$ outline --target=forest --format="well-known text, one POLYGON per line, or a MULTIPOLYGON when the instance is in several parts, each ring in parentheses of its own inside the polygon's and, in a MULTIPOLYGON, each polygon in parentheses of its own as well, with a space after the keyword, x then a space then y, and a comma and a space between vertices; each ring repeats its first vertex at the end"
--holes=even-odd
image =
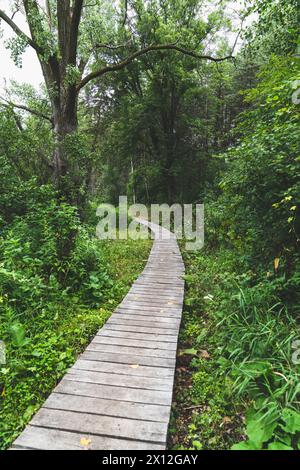
POLYGON ((21 70, 28 50, 35 54, 41 69, 41 86, 10 79, 0 86, 0 346, 6 350, 0 359, 0 450, 8 450, 74 362, 113 313, 145 266, 154 240, 96 239, 97 208, 100 203, 118 204, 120 195, 127 196, 130 203, 151 204, 205 204, 205 243, 202 250, 186 251, 184 240, 178 240, 185 267, 185 293, 178 345, 174 389, 167 445, 168 450, 300 450, 300 9, 299 0, 6 0, 0 2, 0 31, 5 32, 3 44, 12 64, 21 70))

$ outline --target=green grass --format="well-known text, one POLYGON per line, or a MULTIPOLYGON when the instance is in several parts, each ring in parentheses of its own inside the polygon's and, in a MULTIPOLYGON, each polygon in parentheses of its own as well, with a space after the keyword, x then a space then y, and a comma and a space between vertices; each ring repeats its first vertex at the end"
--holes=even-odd
POLYGON ((31 310, 24 313, 17 313, 9 305, 3 296, 0 311, 0 338, 5 340, 7 348, 7 364, 0 368, 0 449, 6 449, 22 430, 50 393, 69 367, 73 364, 78 354, 82 352, 96 332, 106 321, 129 289, 132 283, 141 271, 148 257, 152 241, 129 241, 99 241, 102 259, 101 265, 106 267, 106 274, 110 281, 106 283, 102 290, 101 300, 97 308, 87 308, 81 300, 80 295, 63 293, 61 297, 57 296, 37 312, 31 310))
POLYGON ((300 366, 293 363, 291 344, 299 338, 299 328, 289 305, 280 298, 280 281, 277 275, 248 269, 241 259, 233 250, 206 250, 196 253, 184 253, 186 268, 186 292, 182 325, 180 337, 174 399, 170 429, 170 448, 183 449, 227 449, 236 448, 259 449, 288 448, 297 449, 299 445, 300 429, 299 398, 300 366))

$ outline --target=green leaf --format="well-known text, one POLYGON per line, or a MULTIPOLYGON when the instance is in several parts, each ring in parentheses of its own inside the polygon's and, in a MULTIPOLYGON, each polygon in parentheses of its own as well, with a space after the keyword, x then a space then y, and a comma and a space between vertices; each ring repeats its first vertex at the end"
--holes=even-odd
POLYGON ((192 443, 193 447, 197 450, 202 450, 203 446, 199 441, 193 441, 192 443))
POLYGON ((277 423, 275 422, 267 422, 260 413, 256 413, 251 411, 248 418, 247 423, 247 429, 246 431, 250 441, 254 442, 256 445, 261 446, 263 443, 268 441, 272 437, 275 427, 276 429, 277 423))
POLYGON ((293 448, 284 444, 280 442, 273 442, 268 445, 268 450, 280 451, 283 450, 293 450, 293 448))
POLYGON ((250 441, 243 441, 237 444, 234 444, 231 448, 231 450, 243 451, 254 450, 260 450, 261 448, 261 446, 252 441, 248 440, 250 441))
POLYGON ((14 345, 15 346, 20 348, 24 346, 29 343, 30 339, 25 337, 25 329, 20 323, 16 322, 11 325, 9 329, 11 336, 12 341, 14 345))
POLYGON ((300 431, 300 413, 297 412, 291 409, 285 408, 283 411, 282 416, 285 423, 285 425, 281 428, 286 432, 291 433, 293 434, 300 431))

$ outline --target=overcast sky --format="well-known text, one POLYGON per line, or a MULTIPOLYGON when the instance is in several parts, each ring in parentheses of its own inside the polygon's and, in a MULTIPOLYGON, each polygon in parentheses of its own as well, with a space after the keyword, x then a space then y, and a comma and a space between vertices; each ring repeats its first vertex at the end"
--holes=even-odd
MULTIPOLYGON (((29 83, 38 88, 39 85, 43 80, 42 74, 39 62, 34 51, 29 46, 23 56, 23 64, 21 69, 15 66, 10 56, 10 52, 5 47, 5 41, 14 35, 9 26, 3 21, 1 21, 1 30, 3 31, 3 35, 0 41, 0 89, 3 90, 5 83, 9 84, 10 78, 21 83, 29 83)), ((23 31, 29 34, 26 22, 21 14, 16 14, 14 20, 23 31)), ((8 14, 10 11, 9 5, 11 4, 10 0, 0 0, 0 8, 8 14)))
MULTIPOLYGON (((32 48, 28 47, 22 58, 22 69, 15 66, 10 56, 10 52, 5 47, 5 41, 15 35, 7 24, 3 21, 1 21, 1 29, 4 33, 0 39, 0 93, 5 88, 5 84, 8 85, 11 79, 15 80, 20 83, 28 83, 32 85, 36 88, 38 88, 40 83, 42 83, 43 79, 40 65, 35 53, 32 48)), ((23 16, 19 12, 14 16, 14 20, 25 33, 29 35, 28 28, 23 16)), ((9 6, 12 2, 9 0, 0 0, 0 8, 9 14, 10 10, 9 6)), ((231 8, 238 9, 242 7, 240 5, 242 0, 239 0, 231 2, 231 8)), ((234 42, 235 35, 232 35, 232 41, 234 42)))

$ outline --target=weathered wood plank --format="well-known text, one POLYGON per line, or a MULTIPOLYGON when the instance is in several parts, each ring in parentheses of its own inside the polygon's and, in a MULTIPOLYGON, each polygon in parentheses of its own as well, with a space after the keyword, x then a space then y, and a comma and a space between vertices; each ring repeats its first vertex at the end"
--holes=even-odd
POLYGON ((160 328, 151 327, 143 325, 134 326, 134 325, 123 324, 119 324, 118 322, 106 323, 105 327, 105 331, 108 330, 112 331, 125 332, 135 333, 135 332, 149 335, 153 334, 161 336, 174 336, 177 338, 178 331, 177 329, 167 328, 162 329, 160 328))
POLYGON ((105 399, 90 397, 84 397, 76 395, 67 395, 55 393, 52 393, 43 406, 46 408, 60 410, 73 411, 115 417, 135 419, 143 421, 168 422, 169 418, 169 406, 145 404, 139 403, 105 399))
POLYGON ((145 306, 149 305, 150 302, 153 307, 160 307, 161 309, 161 305, 167 302, 167 305, 172 305, 181 309, 182 307, 182 303, 180 299, 178 298, 173 297, 169 296, 164 298, 158 295, 156 295, 154 299, 154 297, 149 295, 149 294, 144 295, 142 294, 133 293, 127 295, 124 300, 124 304, 128 301, 137 301, 140 306, 145 306))
POLYGON ((181 320, 181 316, 178 311, 174 309, 172 310, 167 307, 156 309, 153 310, 145 306, 140 306, 132 307, 126 304, 120 306, 116 309, 115 314, 132 315, 140 315, 152 318, 160 319, 161 318, 177 319, 181 320))
POLYGON ((157 331, 160 330, 163 335, 167 331, 176 331, 176 334, 178 334, 179 328, 179 324, 173 325, 175 324, 157 322, 153 316, 153 321, 147 321, 138 319, 130 320, 124 317, 126 315, 116 315, 111 317, 107 323, 107 325, 116 325, 123 326, 121 325, 128 326, 145 327, 156 329, 157 331))
POLYGON ((151 314, 160 313, 164 312, 165 314, 174 315, 179 315, 181 319, 180 313, 181 309, 168 302, 164 302, 164 304, 160 306, 153 306, 150 300, 147 304, 145 303, 141 303, 138 301, 133 301, 127 300, 121 303, 117 308, 116 311, 122 310, 126 310, 146 312, 150 312, 151 314))
POLYGON ((176 349, 161 349, 157 347, 155 348, 132 346, 129 345, 127 346, 120 345, 103 343, 101 344, 96 340, 94 339, 87 348, 86 351, 96 351, 113 353, 118 354, 124 354, 131 355, 131 354, 140 356, 162 358, 174 358, 176 353, 176 349))
POLYGON ((70 370, 76 369, 80 369, 93 371, 104 372, 109 372, 113 374, 142 377, 161 378, 167 378, 172 379, 174 375, 174 372, 172 368, 166 368, 146 366, 138 366, 130 364, 121 364, 105 362, 90 360, 78 359, 74 365, 70 370))
POLYGON ((15 450, 25 450, 23 449, 49 450, 97 450, 160 450, 164 449, 164 445, 139 441, 135 441, 126 439, 120 439, 103 436, 96 436, 83 433, 79 434, 77 433, 37 427, 32 426, 28 426, 15 442, 15 444, 21 446, 15 450), (89 442, 86 447, 82 443, 89 442), (25 447, 30 445, 35 447, 25 447))
POLYGON ((87 433, 95 435, 101 435, 113 437, 119 437, 140 440, 143 435, 143 440, 162 444, 166 443, 167 427, 166 423, 151 422, 114 417, 114 419, 104 416, 100 416, 92 414, 41 408, 32 420, 31 425, 69 431, 75 431, 79 433, 87 433))
POLYGON ((165 378, 154 378, 130 376, 114 374, 110 373, 103 373, 94 371, 90 371, 74 369, 70 369, 70 371, 66 374, 65 378, 68 380, 72 380, 80 382, 91 383, 103 385, 108 385, 120 387, 125 387, 142 389, 147 390, 153 390, 168 391, 173 384, 173 379, 165 378))
POLYGON ((105 351, 94 351, 86 350, 80 357, 83 359, 94 360, 106 362, 110 362, 127 364, 136 365, 146 365, 154 367, 163 367, 170 368, 175 367, 175 359, 167 358, 156 357, 146 356, 131 354, 123 354, 113 353, 105 351))
POLYGON ((177 347, 176 343, 170 343, 154 341, 146 341, 139 339, 131 339, 127 337, 125 338, 118 338, 110 337, 99 335, 94 338, 93 342, 100 344, 107 344, 121 346, 127 346, 140 347, 148 349, 161 350, 176 351, 177 347))
POLYGON ((171 405, 172 394, 172 390, 166 391, 145 390, 121 387, 117 387, 106 385, 99 385, 90 383, 71 381, 64 379, 56 387, 55 392, 63 394, 67 394, 109 399, 132 402, 148 404, 164 405, 169 406, 171 405))
POLYGON ((159 342, 174 343, 177 347, 177 339, 176 335, 161 335, 154 333, 148 332, 150 333, 143 333, 121 330, 123 331, 114 330, 110 328, 105 327, 97 334, 95 338, 98 337, 108 337, 130 339, 140 340, 150 342, 155 341, 159 342))
POLYGON ((179 327, 180 323, 180 319, 176 318, 163 317, 163 316, 156 317, 152 316, 152 319, 145 315, 144 316, 141 314, 119 313, 119 311, 116 311, 113 316, 114 317, 109 320, 114 320, 115 318, 120 316, 124 319, 122 320, 134 321, 138 321, 144 322, 147 326, 147 324, 155 326, 160 325, 171 325, 179 327))

